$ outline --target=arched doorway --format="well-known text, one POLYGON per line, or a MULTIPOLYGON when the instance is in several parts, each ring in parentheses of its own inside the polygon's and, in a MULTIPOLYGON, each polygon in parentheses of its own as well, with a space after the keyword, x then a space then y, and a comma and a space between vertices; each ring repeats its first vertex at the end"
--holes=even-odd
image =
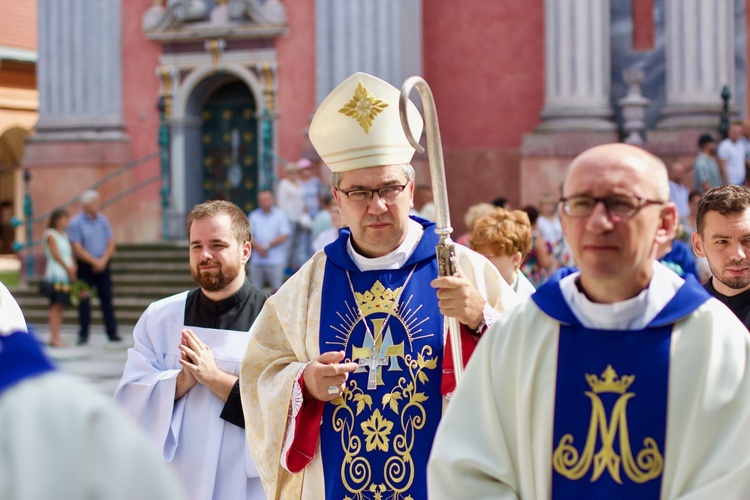
POLYGON ((169 117, 170 143, 170 207, 167 211, 169 238, 178 240, 187 236, 184 223, 186 214, 196 205, 209 199, 224 198, 233 201, 244 210, 250 211, 256 204, 256 195, 259 178, 263 176, 259 163, 262 142, 258 136, 263 107, 263 88, 256 72, 246 67, 227 63, 220 72, 209 66, 201 66, 186 74, 175 87, 172 111, 169 117), (239 168, 232 168, 233 152, 239 168))
POLYGON ((220 199, 231 201, 247 212, 255 208, 256 204, 258 177, 258 148, 256 104, 250 89, 241 81, 234 80, 219 87, 208 97, 201 112, 202 126, 201 140, 202 148, 203 196, 205 200, 220 199))

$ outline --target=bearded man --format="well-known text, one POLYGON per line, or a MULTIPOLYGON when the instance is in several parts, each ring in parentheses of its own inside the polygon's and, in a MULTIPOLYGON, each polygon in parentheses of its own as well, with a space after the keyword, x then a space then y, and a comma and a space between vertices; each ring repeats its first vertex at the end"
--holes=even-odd
POLYGON ((134 347, 129 349, 122 379, 115 393, 114 399, 142 424, 161 451, 164 459, 175 466, 191 498, 208 500, 216 498, 255 499, 266 498, 245 441, 244 418, 240 397, 238 376, 243 354, 249 339, 249 330, 269 295, 254 287, 245 276, 245 266, 251 254, 251 229, 247 216, 238 206, 226 201, 210 201, 194 207, 187 217, 187 230, 189 237, 191 274, 200 287, 152 303, 140 318, 134 330, 134 347))
POLYGON ((732 310, 748 329, 750 329, 750 190, 744 187, 735 185, 728 185, 711 189, 705 193, 699 204, 696 219, 696 231, 692 235, 693 250, 697 256, 706 258, 712 275, 705 285, 706 290, 732 310))

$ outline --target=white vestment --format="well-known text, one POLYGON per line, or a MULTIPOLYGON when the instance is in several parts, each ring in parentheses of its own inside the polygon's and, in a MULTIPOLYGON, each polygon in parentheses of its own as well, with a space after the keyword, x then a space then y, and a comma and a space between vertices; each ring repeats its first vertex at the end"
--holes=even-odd
POLYGON ((513 283, 510 284, 511 288, 518 294, 520 298, 524 299, 531 296, 536 290, 532 283, 528 279, 521 271, 520 269, 517 269, 514 274, 514 278, 513 283))
MULTIPOLYGON (((550 499, 553 473, 553 432, 560 323, 543 311, 532 298, 507 314, 487 332, 472 358, 462 381, 440 425, 430 459, 428 476, 430 499, 481 498, 504 499, 550 499)), ((710 297, 693 311, 673 322, 669 354, 666 435, 660 497, 689 499, 750 498, 750 336, 736 317, 720 302, 710 297)), ((566 303, 579 302, 573 309, 576 316, 596 308, 599 318, 588 318, 601 323, 619 315, 626 324, 639 328, 658 312, 651 305, 668 299, 684 284, 680 278, 670 278, 655 266, 660 282, 649 287, 647 294, 610 306, 587 303, 583 295, 561 286, 566 303)))
POLYGON ((19 331, 27 332, 27 326, 22 312, 14 298, 4 284, 0 283, 0 334, 10 334, 19 331))
MULTIPOLYGON (((248 438, 269 498, 299 498, 319 500, 325 498, 323 466, 319 439, 315 454, 300 473, 292 474, 282 466, 282 457, 294 399, 296 405, 302 405, 302 394, 294 390, 299 388, 297 381, 306 364, 320 356, 321 296, 328 257, 324 251, 319 251, 270 298, 251 329, 252 335, 242 368, 240 383, 248 438)), ((518 298, 488 260, 460 245, 456 245, 456 255, 460 268, 466 277, 486 300, 495 315, 517 302, 518 298)), ((408 257, 422 234, 410 231, 406 242, 391 254, 375 259, 354 258, 360 270, 398 269, 408 257)), ((339 293, 350 294, 351 290, 343 289, 339 293)), ((353 250, 347 240, 347 248, 350 254, 353 250)))
POLYGON ((243 429, 220 418, 225 403, 202 384, 197 384, 175 402, 176 379, 182 367, 179 362, 182 329, 189 328, 210 347, 219 369, 238 376, 241 362, 249 337, 247 332, 184 326, 185 307, 187 291, 151 304, 139 320, 134 331, 134 347, 128 350, 128 357, 122 379, 114 395, 115 400, 147 429, 153 441, 157 444, 165 459, 176 467, 192 499, 235 500, 265 498, 260 480, 247 447, 243 429))
POLYGON ((141 430, 108 399, 71 375, 47 372, 20 381, 0 394, 0 498, 10 500, 75 500, 88 499, 111 500, 178 500, 186 498, 173 472, 159 457, 141 430))

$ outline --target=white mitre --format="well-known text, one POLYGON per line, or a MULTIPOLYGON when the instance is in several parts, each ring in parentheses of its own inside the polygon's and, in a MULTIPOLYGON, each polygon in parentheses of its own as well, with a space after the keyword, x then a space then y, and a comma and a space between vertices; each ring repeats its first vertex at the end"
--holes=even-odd
MULTIPOLYGON (((402 128, 399 113, 400 91, 388 83, 371 75, 359 72, 352 75, 334 89, 319 106, 312 120, 309 131, 309 138, 323 161, 333 172, 342 172, 369 167, 410 163, 415 150, 408 141, 402 128)), ((410 100, 407 106, 408 119, 413 136, 419 139, 423 126, 421 115, 414 104, 410 100)))

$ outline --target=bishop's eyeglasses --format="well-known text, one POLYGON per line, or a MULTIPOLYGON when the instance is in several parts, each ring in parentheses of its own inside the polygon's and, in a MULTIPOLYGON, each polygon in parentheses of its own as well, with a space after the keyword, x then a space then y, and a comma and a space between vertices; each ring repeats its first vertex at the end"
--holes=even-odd
POLYGON ((663 204, 667 202, 659 200, 653 200, 629 194, 617 194, 599 198, 586 195, 579 195, 560 198, 564 213, 571 217, 586 217, 590 215, 598 203, 602 202, 609 217, 614 216, 620 219, 627 219, 634 216, 639 210, 648 205, 663 204))
POLYGON ((396 202, 398 197, 408 185, 408 181, 407 184, 386 186, 378 189, 356 189, 344 191, 337 189, 340 192, 347 196, 350 201, 356 204, 361 205, 369 204, 376 193, 386 204, 392 204, 396 202))

